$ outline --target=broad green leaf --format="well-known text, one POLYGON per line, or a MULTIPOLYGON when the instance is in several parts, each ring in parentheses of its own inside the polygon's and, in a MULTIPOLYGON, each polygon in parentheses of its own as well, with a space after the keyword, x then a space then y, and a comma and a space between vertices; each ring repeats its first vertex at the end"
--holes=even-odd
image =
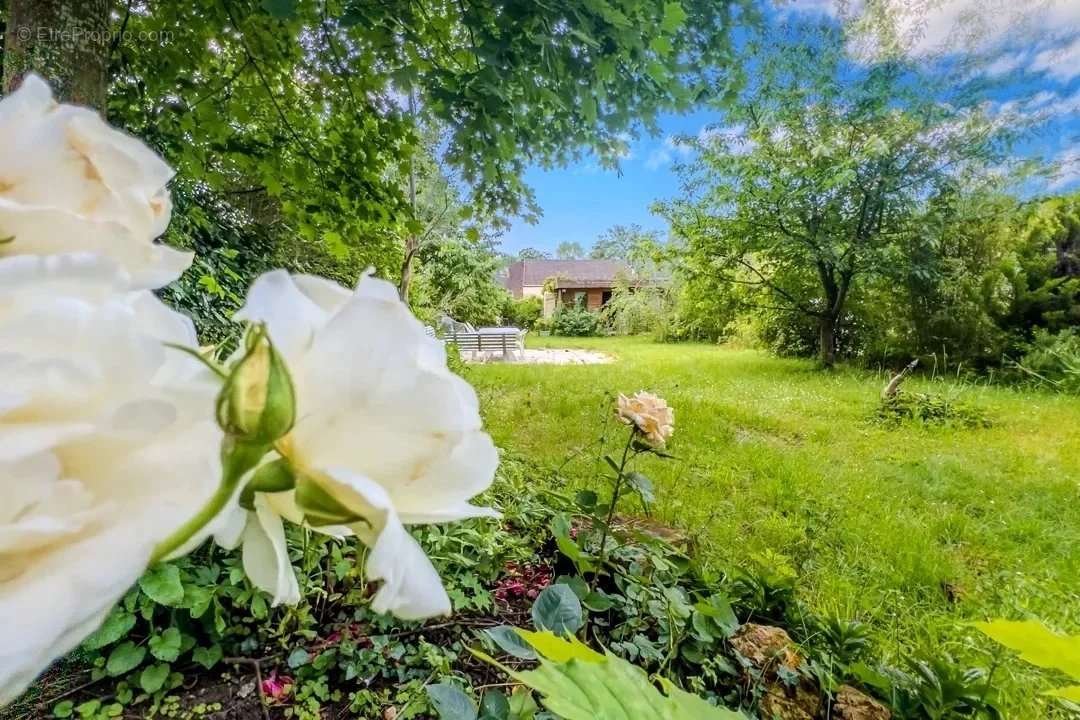
POLYGON ((1046 694, 1052 696, 1057 697, 1074 702, 1080 703, 1080 685, 1076 685, 1055 689, 1047 692, 1046 694))
POLYGON ((601 590, 597 590, 588 593, 582 600, 583 605, 591 611, 596 612, 604 612, 612 608, 616 603, 612 597, 601 590))
POLYGON ((192 657, 194 661, 206 669, 210 669, 220 662, 223 656, 223 652, 221 646, 216 644, 208 648, 199 647, 194 650, 192 657))
POLYGON ((557 634, 573 634, 583 625, 583 613, 580 601, 572 589, 565 585, 556 584, 545 588, 539 595, 533 605, 531 615, 534 625, 541 630, 549 630, 557 634))
POLYGON ((152 694, 156 692, 162 688, 170 673, 170 666, 166 663, 158 663, 145 668, 140 675, 139 680, 140 687, 147 693, 152 694))
POLYGON ((295 648, 289 655, 287 659, 288 666, 293 669, 307 665, 311 659, 310 653, 303 648, 295 648))
POLYGON ((560 639, 548 633, 531 633, 519 630, 520 634, 530 642, 543 657, 539 668, 527 671, 506 671, 515 679, 540 693, 544 704, 550 711, 567 720, 747 720, 741 713, 712 706, 700 698, 685 692, 665 681, 663 694, 649 680, 643 671, 615 655, 600 655, 574 638, 560 639))
POLYGON ((515 629, 507 625, 503 625, 484 630, 485 634, 502 650, 506 653, 520 659, 533 660, 538 657, 533 650, 518 634, 515 629))
POLYGON ((120 607, 116 607, 110 613, 101 627, 87 638, 82 645, 85 650, 96 650, 118 641, 125 636, 134 627, 136 620, 133 614, 120 607))
POLYGON ((587 662, 601 662, 605 660, 604 656, 591 649, 575 637, 571 636, 564 638, 559 637, 549 631, 535 632, 522 629, 515 629, 515 632, 545 658, 560 663, 576 660, 587 662))
POLYGON ((116 677, 127 673, 134 669, 142 662, 146 655, 146 647, 138 646, 128 640, 112 650, 106 662, 106 670, 109 676, 116 677))
POLYGON ((498 689, 489 689, 484 694, 481 702, 480 713, 480 720, 509 720, 510 716, 510 705, 505 693, 498 689))
POLYGON ((1019 653, 1022 660, 1043 668, 1059 670, 1080 681, 1080 636, 1064 636, 1053 632, 1037 621, 1011 621, 998 619, 990 622, 977 622, 973 625, 997 642, 1019 653))
POLYGON ((477 708, 470 698, 460 689, 447 683, 426 686, 426 690, 433 706, 438 713, 441 720, 477 720, 478 716, 477 708))
POLYGON ((149 598, 155 602, 168 607, 177 607, 182 603, 184 596, 184 589, 180 577, 179 569, 175 565, 169 564, 158 564, 141 577, 138 584, 140 588, 149 598))
POLYGON ((149 641, 149 645, 150 653, 156 658, 165 662, 172 662, 176 660, 180 654, 182 641, 182 636, 178 628, 174 627, 169 627, 161 634, 152 636, 149 641))
POLYGON ((68 699, 55 705, 53 709, 53 716, 57 718, 67 718, 72 716, 74 709, 74 703, 68 699))

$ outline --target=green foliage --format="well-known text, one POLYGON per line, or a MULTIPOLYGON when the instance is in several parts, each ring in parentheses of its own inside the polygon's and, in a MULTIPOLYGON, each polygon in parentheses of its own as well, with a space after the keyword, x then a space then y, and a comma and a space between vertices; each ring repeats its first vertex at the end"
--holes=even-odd
POLYGON ((451 241, 428 246, 421 251, 422 268, 420 273, 422 292, 427 295, 426 303, 439 314, 445 314, 460 322, 467 322, 477 326, 497 324, 508 299, 508 292, 494 281, 499 259, 482 244, 451 241))
POLYGON ((985 669, 964 667, 949 656, 938 653, 931 657, 924 656, 912 659, 910 673, 891 668, 878 671, 862 666, 860 676, 864 682, 888 697, 898 716, 905 718, 925 718, 932 720, 971 718, 978 720, 1000 720, 1003 716, 990 675, 985 669))
POLYGON ((676 332, 674 328, 674 305, 672 293, 668 287, 647 281, 641 285, 631 282, 626 278, 617 278, 611 297, 601 310, 601 322, 616 334, 626 335, 648 333, 653 333, 658 340, 669 340, 676 332))
POLYGON ((1067 700, 1080 703, 1080 636, 1064 636, 1053 632, 1037 621, 1011 621, 998 619, 990 622, 975 623, 976 627, 995 641, 1020 654, 1020 658, 1038 667, 1058 671, 1070 677, 1076 684, 1052 690, 1048 694, 1067 700))
POLYGON ((1033 379, 1039 384, 1061 392, 1080 395, 1080 332, 1073 328, 1068 328, 1055 334, 1042 330, 1036 330, 1033 339, 1024 356, 1017 364, 1026 376, 1033 379))
POLYGON ((558 259, 569 260, 581 259, 585 257, 585 252, 580 243, 569 241, 563 241, 557 246, 555 254, 558 259))
MULTIPOLYGON (((619 361, 599 368, 486 364, 469 368, 494 439, 547 468, 557 468, 568 497, 585 490, 604 497, 595 453, 605 421, 604 451, 619 457, 626 430, 611 417, 612 390, 648 388, 660 393, 675 409, 677 427, 672 451, 678 462, 643 456, 635 469, 647 475, 656 489, 651 518, 681 530, 691 566, 675 552, 656 561, 638 546, 610 552, 610 559, 638 563, 624 592, 606 583, 600 586, 614 609, 589 612, 590 644, 599 618, 610 624, 619 646, 602 634, 602 645, 655 673, 670 646, 664 587, 703 588, 690 605, 722 592, 739 619, 783 625, 797 642, 815 650, 807 662, 822 665, 837 678, 849 677, 841 667, 831 670, 815 649, 824 646, 838 665, 849 660, 800 608, 820 617, 863 622, 871 641, 850 665, 886 660, 916 683, 908 658, 931 659, 946 651, 960 669, 996 665, 986 645, 964 621, 988 617, 1036 615, 1069 635, 1080 634, 1080 565, 1071 538, 1080 533, 1080 519, 1061 509, 1072 506, 1080 476, 1080 407, 1069 397, 955 380, 952 374, 929 384, 913 377, 911 390, 963 397, 995 422, 975 432, 956 424, 930 427, 910 420, 896 425, 871 423, 883 383, 882 374, 849 368, 828 374, 816 373, 812 362, 776 358, 759 351, 690 343, 658 344, 645 337, 573 338, 535 337, 532 347, 578 347, 614 355, 619 361)), ((992 679, 1006 717, 1049 717, 1037 670, 1003 654, 992 679)), ((714 686, 705 671, 732 678, 714 667, 685 663, 684 642, 673 662, 676 683, 703 695, 714 686)), ((579 507, 567 517, 567 537, 583 539, 579 507)), ((579 552, 595 564, 598 541, 586 537, 579 552)), ((628 492, 619 513, 642 513, 637 497, 628 492)), ((730 658, 706 643, 697 648, 707 659, 730 658)), ((575 562, 560 543, 565 575, 575 572, 575 562)), ((888 690, 873 693, 888 701, 888 690)))
POLYGON ((510 326, 531 330, 535 329, 543 314, 543 300, 538 297, 529 297, 518 299, 508 297, 503 307, 502 316, 503 323, 510 326))
POLYGON ((538 629, 551 632, 557 635, 571 635, 577 632, 583 624, 583 617, 581 604, 577 596, 571 588, 563 583, 545 588, 536 599, 531 610, 533 623, 538 629))
MULTIPOLYGON (((652 684, 644 673, 623 659, 610 654, 600 655, 573 637, 560 639, 551 634, 520 632, 540 654, 540 666, 532 670, 507 672, 515 679, 536 691, 542 696, 544 705, 558 716, 567 720, 593 720, 600 718, 615 720, 679 720, 692 717, 704 720, 745 720, 745 715, 711 705, 700 698, 682 690, 669 681, 662 681, 663 694, 652 684)), ((443 715, 444 720, 452 717, 443 715)))
POLYGON ((837 352, 836 335, 851 301, 865 283, 910 268, 915 259, 905 254, 909 237, 918 236, 925 201, 959 182, 952 168, 964 167, 963 184, 977 185, 999 157, 1011 132, 989 121, 975 99, 959 93, 944 104, 918 68, 898 61, 859 66, 846 57, 840 32, 824 27, 771 43, 754 43, 761 60, 756 82, 725 111, 726 124, 746 129, 743 135, 720 131, 689 142, 698 152, 694 161, 683 169, 686 197, 659 206, 676 236, 687 243, 689 278, 735 297, 745 308, 773 308, 812 320, 818 332, 817 346, 822 362, 832 364, 837 352))
POLYGON ((991 425, 990 421, 979 407, 964 399, 959 392, 925 393, 900 390, 891 397, 883 397, 877 409, 877 419, 886 424, 894 425, 908 421, 926 425, 952 425, 965 428, 985 428, 991 425))
POLYGON ((580 337, 598 334, 599 326, 599 319, 598 315, 583 308, 560 306, 555 311, 551 319, 551 332, 555 335, 580 337))

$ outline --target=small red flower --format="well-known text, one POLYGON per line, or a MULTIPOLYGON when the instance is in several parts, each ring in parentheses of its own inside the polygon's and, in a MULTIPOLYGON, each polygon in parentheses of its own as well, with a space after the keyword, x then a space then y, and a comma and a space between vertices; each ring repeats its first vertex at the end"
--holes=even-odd
POLYGON ((275 668, 263 681, 261 687, 263 696, 269 699, 273 702, 281 702, 290 694, 295 681, 290 676, 284 675, 279 676, 275 668))
POLYGON ((505 604, 511 604, 514 600, 527 599, 535 599, 544 588, 551 584, 553 577, 553 572, 548 566, 539 564, 520 564, 511 562, 505 565, 506 576, 497 583, 493 593, 496 599, 505 604))

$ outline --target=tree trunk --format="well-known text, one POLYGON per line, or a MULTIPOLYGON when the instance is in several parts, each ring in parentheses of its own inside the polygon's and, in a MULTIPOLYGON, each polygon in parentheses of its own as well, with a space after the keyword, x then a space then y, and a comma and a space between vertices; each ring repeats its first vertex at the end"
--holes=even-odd
POLYGON ((820 316, 819 333, 819 346, 820 360, 825 367, 831 367, 835 364, 836 358, 836 334, 837 318, 829 314, 824 314, 820 316))
POLYGON ((107 83, 107 66, 110 43, 109 30, 110 0, 9 0, 4 51, 3 86, 4 94, 14 91, 28 73, 34 72, 42 76, 52 87, 58 100, 92 107, 105 114, 107 83))
MULTIPOLYGON (((409 232, 405 240, 404 257, 401 269, 401 277, 399 287, 399 295, 402 301, 406 306, 410 305, 409 293, 411 288, 413 260, 419 249, 419 238, 415 232, 409 232)), ((409 158, 408 193, 414 221, 417 213, 416 173, 414 157, 409 158)), ((408 101, 409 111, 414 123, 416 122, 416 108, 415 97, 410 89, 408 101)))

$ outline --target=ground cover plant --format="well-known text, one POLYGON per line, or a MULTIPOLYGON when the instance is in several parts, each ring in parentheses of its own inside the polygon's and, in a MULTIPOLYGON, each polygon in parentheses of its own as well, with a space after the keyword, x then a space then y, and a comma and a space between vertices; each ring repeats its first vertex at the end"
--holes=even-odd
MULTIPOLYGON (((564 367, 489 365, 468 369, 469 378, 479 389, 485 420, 498 444, 512 448, 576 486, 588 486, 602 469, 595 448, 603 435, 595 431, 613 389, 648 387, 678 408, 680 462, 643 461, 658 494, 652 517, 686 530, 706 562, 725 563, 757 553, 775 553, 798 576, 796 595, 816 611, 866 623, 874 654, 895 662, 909 652, 934 648, 935 655, 990 668, 994 663, 991 646, 962 623, 996 617, 1040 617, 1056 630, 1075 634, 1080 625, 1077 599, 1080 520, 1062 509, 1076 505, 1080 442, 1074 432, 1080 409, 1068 398, 1047 393, 965 384, 962 395, 992 421, 991 427, 936 426, 915 422, 884 425, 874 419, 888 375, 848 369, 822 375, 810 362, 772 358, 760 352, 703 345, 666 345, 635 338, 562 339, 533 337, 530 343, 595 348, 618 357, 612 365, 564 367)), ((1042 683, 1021 664, 1001 660, 994 677, 1007 705, 1024 718, 1042 683)), ((949 383, 915 376, 903 385, 911 392, 949 392, 949 383)))

